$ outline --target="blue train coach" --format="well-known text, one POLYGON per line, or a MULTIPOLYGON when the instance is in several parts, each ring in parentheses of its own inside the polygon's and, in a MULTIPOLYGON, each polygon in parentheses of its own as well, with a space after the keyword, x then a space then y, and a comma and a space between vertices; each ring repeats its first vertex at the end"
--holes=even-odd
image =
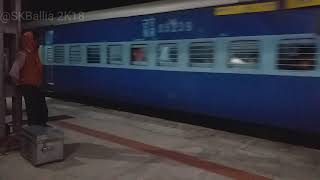
POLYGON ((267 126, 289 129, 299 132, 320 133, 320 75, 319 62, 320 0, 306 1, 292 0, 278 1, 240 2, 236 0, 201 0, 195 1, 167 0, 158 2, 79 14, 60 17, 53 21, 45 21, 30 23, 25 26, 44 31, 45 41, 40 47, 46 72, 46 81, 54 92, 90 97, 110 101, 199 114, 267 126))

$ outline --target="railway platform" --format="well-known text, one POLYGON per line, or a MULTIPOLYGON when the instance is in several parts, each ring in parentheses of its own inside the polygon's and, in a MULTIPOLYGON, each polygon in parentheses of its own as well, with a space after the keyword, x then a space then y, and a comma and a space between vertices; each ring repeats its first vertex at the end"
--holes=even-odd
POLYGON ((200 180, 208 179, 223 180, 231 179, 242 180, 266 180, 270 179, 283 180, 318 180, 320 176, 320 150, 313 149, 246 136, 180 123, 152 117, 113 110, 94 107, 72 102, 67 102, 55 99, 48 99, 50 119, 50 125, 63 129, 65 136, 65 161, 34 167, 22 158, 18 152, 12 152, 0 157, 0 180, 87 180, 91 179, 100 180, 200 180))

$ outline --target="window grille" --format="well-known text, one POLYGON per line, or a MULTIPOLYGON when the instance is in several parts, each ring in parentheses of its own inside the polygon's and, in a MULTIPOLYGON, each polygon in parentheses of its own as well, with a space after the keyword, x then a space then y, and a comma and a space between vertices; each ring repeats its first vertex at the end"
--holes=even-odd
POLYGON ((63 46, 55 46, 54 49, 54 63, 56 63, 60 64, 65 62, 65 47, 63 46))
POLYGON ((135 44, 137 45, 132 45, 131 48, 131 64, 136 65, 147 65, 148 59, 147 45, 143 44, 135 44))
POLYGON ((54 55, 53 51, 54 53, 53 48, 52 46, 47 46, 46 49, 46 62, 49 63, 53 63, 54 56, 53 53, 54 55))
POLYGON ((317 51, 317 47, 316 43, 314 39, 291 39, 287 40, 281 40, 279 44, 279 50, 277 67, 281 70, 314 70, 316 66, 317 51))
POLYGON ((70 46, 69 51, 69 60, 71 64, 80 64, 81 62, 81 46, 79 45, 73 45, 75 46, 70 46))
POLYGON ((170 66, 174 65, 178 63, 178 48, 177 44, 173 43, 169 43, 171 44, 160 44, 158 47, 157 56, 158 54, 158 64, 161 66, 170 66))
POLYGON ((100 63, 100 52, 101 50, 100 45, 88 45, 87 48, 87 63, 92 64, 96 64, 100 63))
POLYGON ((215 57, 215 48, 214 43, 210 42, 194 42, 196 43, 191 43, 189 50, 190 66, 193 67, 203 67, 210 66, 214 63, 215 57))
POLYGON ((239 67, 240 68, 256 68, 259 61, 260 52, 259 51, 259 41, 255 40, 241 40, 239 41, 233 41, 230 43, 229 50, 229 57, 228 64, 227 62, 228 67, 233 68, 239 67))
POLYGON ((120 45, 111 45, 107 46, 107 52, 106 50, 107 54, 107 60, 108 64, 122 64, 122 46, 120 45))

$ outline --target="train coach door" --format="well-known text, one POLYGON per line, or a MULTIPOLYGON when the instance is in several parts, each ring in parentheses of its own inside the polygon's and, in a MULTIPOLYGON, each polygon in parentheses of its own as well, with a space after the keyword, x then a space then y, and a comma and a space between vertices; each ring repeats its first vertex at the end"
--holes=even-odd
POLYGON ((42 37, 44 38, 43 41, 44 46, 42 48, 42 54, 44 67, 44 71, 45 79, 44 78, 46 88, 48 92, 52 92, 54 88, 55 83, 54 80, 54 68, 53 64, 54 60, 54 48, 53 43, 54 35, 54 31, 50 30, 45 32, 42 37))
POLYGON ((43 83, 42 85, 45 91, 49 92, 52 91, 54 83, 53 72, 53 64, 52 66, 53 58, 53 47, 50 45, 45 45, 43 44, 39 46, 38 53, 41 61, 43 65, 43 83))
POLYGON ((50 46, 45 46, 44 60, 45 60, 44 66, 45 74, 45 82, 48 89, 48 91, 52 91, 54 84, 55 86, 54 79, 54 66, 52 65, 53 59, 53 47, 49 45, 50 46))

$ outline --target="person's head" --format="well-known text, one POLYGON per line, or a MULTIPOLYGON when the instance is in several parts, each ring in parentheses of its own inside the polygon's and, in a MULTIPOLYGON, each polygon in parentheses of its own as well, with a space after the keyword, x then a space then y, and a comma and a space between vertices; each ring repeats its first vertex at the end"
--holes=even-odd
POLYGON ((24 50, 28 52, 36 51, 37 49, 37 45, 35 37, 33 33, 34 32, 29 31, 28 32, 24 32, 21 38, 21 46, 22 50, 24 50))

